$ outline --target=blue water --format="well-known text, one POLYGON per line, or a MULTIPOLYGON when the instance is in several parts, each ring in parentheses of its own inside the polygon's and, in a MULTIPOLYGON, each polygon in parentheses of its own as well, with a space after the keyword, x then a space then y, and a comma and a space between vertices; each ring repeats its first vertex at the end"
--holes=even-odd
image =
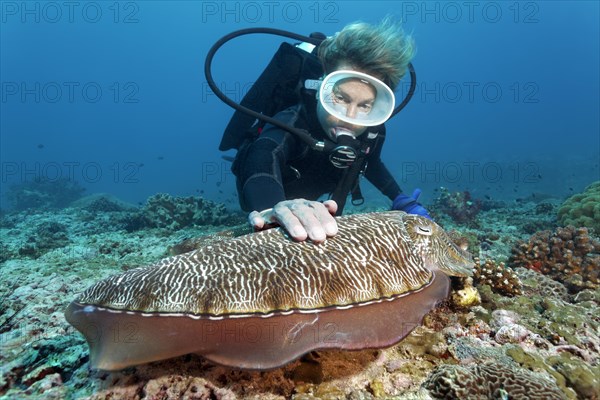
MULTIPOLYGON (((234 180, 217 147, 232 110, 215 97, 207 86, 202 66, 209 47, 222 36, 240 28, 268 26, 306 34, 317 30, 330 35, 354 20, 376 23, 389 13, 404 21, 405 29, 413 34, 419 50, 414 61, 419 83, 415 97, 402 113, 389 122, 384 159, 406 192, 422 186, 425 203, 435 197, 433 189, 442 186, 508 200, 540 192, 564 198, 599 178, 600 131, 599 114, 599 2, 394 2, 285 2, 39 2, 3 1, 1 5, 1 98, 0 129, 1 193, 11 184, 42 177, 72 177, 92 192, 109 192, 135 204, 158 192, 182 195, 200 194, 237 208, 234 180)), ((214 76, 231 97, 240 100, 277 48, 281 38, 259 35, 231 41, 214 61, 214 76)), ((386 201, 381 195, 367 188, 368 200, 386 201)), ((398 94, 405 94, 408 83, 404 83, 398 94)), ((10 207, 3 195, 0 207, 10 207)))

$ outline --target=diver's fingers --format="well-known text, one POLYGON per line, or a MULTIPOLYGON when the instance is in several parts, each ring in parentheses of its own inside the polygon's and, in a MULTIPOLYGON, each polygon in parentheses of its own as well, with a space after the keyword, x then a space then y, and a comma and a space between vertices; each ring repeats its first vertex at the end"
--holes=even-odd
POLYGON ((251 226, 256 230, 258 230, 262 229, 265 224, 265 221, 260 212, 256 211, 252 211, 249 215, 248 217, 248 221, 251 226))
POLYGON ((327 209, 331 215, 335 215, 338 209, 338 207, 337 203, 333 200, 327 200, 322 203, 327 209))
POLYGON ((298 204, 298 206, 291 209, 294 214, 298 219, 306 231, 309 237, 313 242, 318 243, 322 242, 326 239, 327 235, 321 220, 320 217, 326 215, 331 218, 322 203, 312 201, 302 204, 298 204))
POLYGON ((318 243, 322 242, 328 237, 336 235, 338 231, 337 222, 333 216, 337 210, 337 204, 333 201, 327 201, 323 203, 301 199, 283 201, 275 205, 273 209, 269 209, 259 212, 255 211, 249 214, 248 220, 255 230, 262 230, 277 224, 281 225, 295 241, 303 241, 309 238, 314 242, 318 243))
POLYGON ((311 202, 314 209, 315 215, 324 231, 327 237, 332 237, 338 233, 338 228, 337 223, 334 217, 335 213, 337 210, 337 204, 332 199, 328 201, 332 203, 325 204, 328 202, 321 203, 317 202, 311 202))
MULTIPOLYGON (((328 232, 336 232, 336 227, 332 225, 330 219, 333 219, 323 204, 319 202, 302 199, 296 199, 289 201, 280 203, 282 207, 281 212, 277 216, 280 221, 285 220, 289 230, 290 235, 297 240, 305 240, 307 236, 314 242, 318 243, 322 242, 326 239, 328 232), (324 222, 327 226, 327 232, 324 224, 324 222)), ((275 209, 277 214, 279 210, 276 205, 275 209)))
POLYGON ((274 215, 277 220, 285 229, 294 240, 303 241, 307 239, 308 235, 307 230, 297 215, 297 211, 292 212, 292 209, 296 209, 302 206, 295 200, 290 201, 284 201, 275 205, 273 209, 274 215))
POLYGON ((275 222, 276 225, 277 221, 272 208, 271 208, 258 212, 259 211, 254 211, 249 214, 248 219, 249 224, 252 225, 255 230, 259 230, 266 229, 272 227, 275 222))

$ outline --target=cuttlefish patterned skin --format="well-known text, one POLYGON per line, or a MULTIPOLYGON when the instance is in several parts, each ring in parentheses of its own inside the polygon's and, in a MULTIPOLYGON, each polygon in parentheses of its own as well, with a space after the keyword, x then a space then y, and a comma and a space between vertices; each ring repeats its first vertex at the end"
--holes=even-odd
POLYGON ((352 349, 387 347, 399 341, 421 322, 423 316, 449 293, 447 275, 468 276, 473 266, 470 255, 457 247, 437 224, 423 217, 393 211, 382 213, 360 214, 338 218, 339 234, 318 245, 309 242, 295 243, 279 228, 213 243, 194 251, 165 259, 154 265, 135 269, 108 278, 92 286, 70 305, 66 313, 68 321, 83 333, 90 345, 90 359, 93 367, 110 370, 195 352, 217 363, 240 368, 265 369, 281 366, 312 350, 329 348, 352 349))

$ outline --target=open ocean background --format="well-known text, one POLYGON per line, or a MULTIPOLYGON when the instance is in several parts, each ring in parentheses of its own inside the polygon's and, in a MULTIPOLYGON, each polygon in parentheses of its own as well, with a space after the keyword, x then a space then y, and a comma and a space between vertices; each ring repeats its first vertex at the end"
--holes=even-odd
MULTIPOLYGON (((406 192, 421 186, 424 204, 434 199, 433 189, 443 186, 453 190, 470 190, 474 196, 511 201, 538 193, 563 198, 580 191, 600 177, 599 3, 595 1, 493 2, 330 1, 274 2, 148 1, 126 2, 1 2, 0 64, 1 90, 0 132, 1 194, 11 185, 40 178, 71 177, 87 188, 88 193, 106 192, 137 205, 159 191, 176 196, 200 195, 238 209, 234 178, 217 147, 233 110, 217 99, 207 86, 203 70, 204 58, 214 42, 230 31, 251 27, 274 27, 303 34, 318 31, 331 35, 348 23, 359 20, 376 23, 389 13, 404 21, 405 29, 413 34, 418 50, 414 63, 418 81, 417 93, 405 110, 389 122, 384 160, 406 192)), ((231 98, 240 100, 269 61, 283 37, 254 35, 229 42, 217 55, 212 69, 216 80, 231 98)), ((379 192, 366 188, 366 202, 390 203, 379 192)), ((407 80, 398 93, 399 102, 408 88, 407 80)), ((3 194, 0 207, 11 208, 3 194)))

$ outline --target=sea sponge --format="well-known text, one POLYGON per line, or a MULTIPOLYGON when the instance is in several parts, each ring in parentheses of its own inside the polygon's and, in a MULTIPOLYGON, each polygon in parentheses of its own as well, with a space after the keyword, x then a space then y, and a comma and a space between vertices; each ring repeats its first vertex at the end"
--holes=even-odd
POLYGON ((565 399, 565 395, 558 387, 555 382, 551 381, 520 367, 488 361, 482 364, 469 366, 449 365, 443 365, 436 368, 422 385, 428 390, 433 398, 440 399, 528 399, 532 400, 565 399))
POLYGON ((600 235, 600 180, 588 186, 583 193, 573 195, 565 201, 559 209, 557 217, 562 226, 566 226, 570 225, 578 227, 585 227, 593 229, 596 234, 600 235))
POLYGON ((584 227, 576 228, 570 226, 563 228, 559 227, 554 231, 545 230, 535 233, 528 242, 520 241, 512 248, 508 263, 513 268, 523 267, 531 269, 549 276, 563 283, 573 292, 586 288, 592 289, 600 285, 600 242, 589 235, 588 229, 584 227))
POLYGON ((459 290, 452 292, 451 300, 454 305, 458 307, 465 308, 473 307, 473 306, 481 304, 481 297, 477 289, 472 286, 466 286, 459 290))
POLYGON ((491 259, 487 259, 482 263, 479 258, 475 257, 475 265, 473 278, 475 283, 478 285, 489 285, 494 292, 508 296, 513 296, 522 294, 522 283, 514 270, 507 268, 503 262, 497 263, 491 259))

